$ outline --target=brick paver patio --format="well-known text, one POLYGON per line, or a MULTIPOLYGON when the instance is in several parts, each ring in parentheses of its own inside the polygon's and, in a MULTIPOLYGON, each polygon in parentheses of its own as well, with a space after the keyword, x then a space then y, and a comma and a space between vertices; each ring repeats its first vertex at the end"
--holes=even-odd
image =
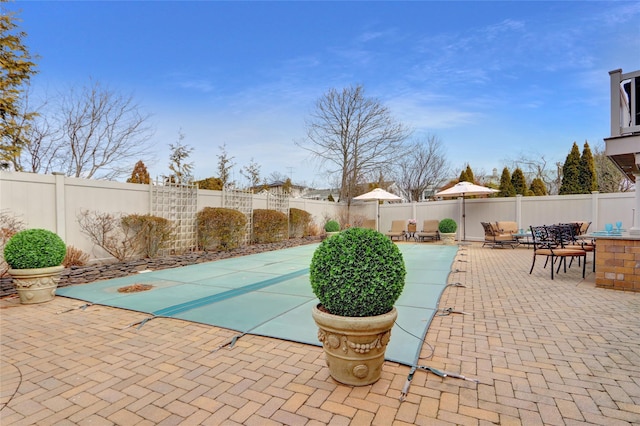
POLYGON ((83 303, 61 297, 42 305, 20 305, 15 298, 0 301, 0 424, 5 425, 215 425, 219 424, 276 425, 355 424, 394 425, 538 425, 640 425, 640 294, 594 288, 592 273, 583 282, 580 268, 574 267, 552 280, 539 259, 533 274, 529 275, 532 251, 527 249, 491 249, 475 244, 460 249, 449 281, 465 285, 446 288, 439 306, 465 312, 434 317, 422 350, 420 364, 477 379, 479 383, 435 375, 422 370, 416 371, 404 402, 399 401, 410 367, 386 362, 381 380, 372 386, 356 388, 338 384, 329 377, 321 348, 257 336, 243 336, 232 348, 222 347, 236 332, 174 319, 156 319, 139 328, 128 326, 147 317, 143 314, 99 305, 75 310, 83 303))

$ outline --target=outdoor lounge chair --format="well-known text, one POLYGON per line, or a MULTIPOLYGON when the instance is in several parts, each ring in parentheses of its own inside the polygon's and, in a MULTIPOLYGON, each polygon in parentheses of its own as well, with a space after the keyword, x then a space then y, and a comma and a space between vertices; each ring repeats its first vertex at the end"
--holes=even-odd
POLYGON ((498 247, 510 246, 511 248, 515 248, 519 245, 519 241, 514 237, 511 231, 512 230, 504 231, 498 228, 498 223, 482 222, 481 223, 484 229, 484 241, 483 246, 488 245, 493 248, 498 247))
POLYGON ((556 260, 560 261, 556 272, 559 272, 560 267, 564 265, 564 273, 567 269, 566 258, 582 257, 584 261, 582 265, 582 276, 585 277, 586 267, 586 251, 579 249, 565 248, 562 242, 564 233, 567 227, 557 226, 531 226, 534 248, 533 260, 530 271, 530 275, 533 270, 537 256, 545 256, 546 258, 544 267, 546 267, 551 258, 551 279, 554 280, 554 269, 556 260))
POLYGON ((403 220, 394 220, 393 222, 392 220, 391 230, 390 230, 384 234, 389 237, 392 241, 394 238, 403 239, 405 234, 405 221, 403 220))
POLYGON ((439 234, 438 230, 439 220, 424 220, 423 223, 422 230, 416 233, 417 238, 421 241, 423 241, 426 239, 439 240, 439 234))

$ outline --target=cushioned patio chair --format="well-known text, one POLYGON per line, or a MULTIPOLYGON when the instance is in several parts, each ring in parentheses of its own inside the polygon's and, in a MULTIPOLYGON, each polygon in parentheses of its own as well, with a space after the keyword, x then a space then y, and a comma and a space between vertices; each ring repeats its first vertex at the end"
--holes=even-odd
POLYGON ((400 240, 404 238, 406 229, 405 228, 405 220, 394 220, 392 222, 391 229, 384 234, 392 239, 397 238, 400 240))
POLYGON ((531 226, 534 249, 532 265, 530 271, 530 275, 533 270, 537 256, 545 256, 546 258, 544 267, 546 267, 551 258, 551 279, 554 280, 554 269, 556 261, 559 261, 557 271, 559 273, 560 267, 564 265, 565 274, 567 267, 565 258, 570 257, 572 260, 577 257, 583 258, 582 269, 582 276, 585 277, 586 267, 586 251, 579 249, 572 249, 564 248, 562 241, 564 237, 561 234, 567 231, 559 226, 531 226))
POLYGON ((498 228, 498 223, 485 222, 481 222, 484 230, 484 241, 483 246, 488 245, 493 248, 498 247, 510 246, 511 248, 515 248, 519 245, 519 241, 515 238, 510 230, 504 231, 498 228))
POLYGON ((417 238, 421 241, 425 241, 425 239, 439 240, 438 225, 439 227, 439 220, 424 220, 423 225, 421 231, 416 233, 417 238))

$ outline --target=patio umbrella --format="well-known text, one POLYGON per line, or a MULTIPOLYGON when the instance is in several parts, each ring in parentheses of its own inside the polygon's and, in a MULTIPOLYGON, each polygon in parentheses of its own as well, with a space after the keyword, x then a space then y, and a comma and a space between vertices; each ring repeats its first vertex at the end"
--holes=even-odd
POLYGON ((381 188, 376 188, 371 191, 353 198, 354 200, 367 201, 376 201, 376 228, 379 232, 379 201, 401 201, 402 198, 385 190, 381 188))
POLYGON ((463 219, 463 242, 466 238, 465 200, 464 197, 470 195, 483 195, 494 193, 499 191, 494 189, 474 184, 469 182, 464 181, 458 183, 452 187, 434 194, 435 196, 444 197, 448 197, 463 196, 463 211, 462 215, 463 219))

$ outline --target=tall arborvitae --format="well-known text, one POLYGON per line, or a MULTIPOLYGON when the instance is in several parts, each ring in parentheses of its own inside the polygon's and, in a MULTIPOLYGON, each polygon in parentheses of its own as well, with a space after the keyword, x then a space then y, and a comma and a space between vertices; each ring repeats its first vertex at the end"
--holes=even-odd
POLYGON ((135 165, 131 177, 127 179, 127 183, 146 184, 150 184, 150 176, 144 163, 140 159, 135 165))
POLYGON ((580 152, 576 143, 574 142, 573 146, 565 161, 562 171, 563 174, 562 181, 559 192, 560 195, 575 194, 583 193, 581 187, 579 178, 580 174, 580 152))
POLYGON ((524 196, 527 195, 527 191, 526 180, 523 172, 520 168, 516 168, 513 173, 511 177, 511 181, 513 186, 516 193, 524 196))
POLYGON ((468 182, 473 183, 475 182, 475 178, 472 170, 469 164, 467 164, 466 168, 461 173, 459 180, 461 182, 465 181, 468 182))
POLYGON ((546 186, 542 180, 542 179, 538 177, 539 178, 534 178, 532 182, 530 187, 530 191, 536 196, 543 196, 548 194, 546 186))
POLYGON ((517 194, 511 180, 511 176, 509 171, 506 166, 503 170, 500 181, 499 191, 498 196, 501 197, 513 197, 517 194))
POLYGON ((588 142, 585 142, 579 166, 579 182, 583 193, 589 194, 593 191, 598 191, 598 184, 594 158, 590 149, 588 142))

